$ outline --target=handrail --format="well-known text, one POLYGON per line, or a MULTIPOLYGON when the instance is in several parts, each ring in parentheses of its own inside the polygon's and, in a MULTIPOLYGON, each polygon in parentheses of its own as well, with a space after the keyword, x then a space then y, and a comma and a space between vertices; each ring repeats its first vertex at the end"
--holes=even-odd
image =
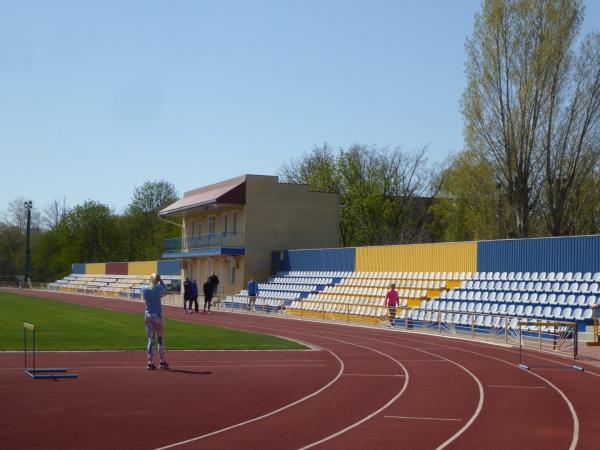
POLYGON ((181 238, 176 238, 166 239, 163 243, 163 249, 165 253, 169 253, 186 252, 215 247, 243 247, 245 240, 245 233, 239 232, 219 232, 215 233, 189 236, 181 238))

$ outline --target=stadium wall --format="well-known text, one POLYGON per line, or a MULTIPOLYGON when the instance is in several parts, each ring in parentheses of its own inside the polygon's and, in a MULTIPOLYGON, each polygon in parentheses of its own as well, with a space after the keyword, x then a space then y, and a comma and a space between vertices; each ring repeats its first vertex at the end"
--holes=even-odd
POLYGON ((319 270, 324 271, 354 271, 356 264, 356 255, 355 248, 339 248, 335 249, 315 249, 280 251, 272 252, 272 268, 273 272, 294 270, 305 271, 319 270))
POLYGON ((600 236, 582 236, 549 238, 484 241, 478 242, 477 265, 478 271, 529 272, 535 271, 540 272, 600 272, 600 236))
POLYGON ((390 246, 360 247, 356 248, 356 271, 418 271, 455 272, 475 272, 477 268, 477 244, 473 241, 463 243, 446 243, 424 244, 390 246))
POLYGON ((504 240, 469 242, 422 244, 329 249, 299 250, 280 251, 272 252, 272 272, 293 270, 304 271, 322 270, 327 271, 366 271, 489 272, 600 272, 600 235, 587 236, 504 240))
POLYGON ((163 275, 181 275, 181 260, 162 260, 160 261, 147 261, 125 262, 91 263, 84 264, 82 263, 76 263, 72 264, 72 274, 109 275, 148 275, 157 272, 163 275))

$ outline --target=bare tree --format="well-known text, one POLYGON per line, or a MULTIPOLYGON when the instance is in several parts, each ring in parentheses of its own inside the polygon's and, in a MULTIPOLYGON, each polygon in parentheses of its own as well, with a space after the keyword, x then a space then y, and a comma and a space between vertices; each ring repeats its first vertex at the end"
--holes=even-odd
POLYGON ((545 111, 543 157, 545 173, 545 193, 542 205, 549 233, 555 236, 575 232, 577 228, 575 220, 581 186, 589 180, 600 156, 600 34, 590 34, 583 42, 578 58, 572 63, 573 58, 569 55, 556 62, 551 80, 549 105, 545 111))
POLYGON ((47 205, 43 212, 42 221, 43 224, 46 229, 53 229, 57 227, 66 217, 68 210, 66 204, 66 200, 64 197, 62 201, 56 199, 52 201, 49 205, 47 205))
MULTIPOLYGON (((556 128, 548 123, 557 116, 550 112, 565 93, 561 86, 568 84, 571 74, 568 70, 570 49, 579 30, 583 12, 580 0, 484 0, 481 13, 476 15, 473 36, 466 43, 467 56, 466 71, 469 83, 462 100, 468 146, 487 162, 494 171, 514 213, 516 235, 528 237, 532 210, 538 205, 544 171, 544 150, 547 146, 548 133, 553 134, 556 128)), ((576 99, 577 108, 581 107, 581 98, 576 99)))

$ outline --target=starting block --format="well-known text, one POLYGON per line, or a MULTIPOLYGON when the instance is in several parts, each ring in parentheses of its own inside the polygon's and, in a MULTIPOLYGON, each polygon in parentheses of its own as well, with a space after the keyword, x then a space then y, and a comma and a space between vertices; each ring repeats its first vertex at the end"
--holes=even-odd
POLYGON ((23 323, 24 349, 24 372, 31 377, 35 379, 45 379, 68 378, 78 378, 78 374, 68 373, 68 369, 64 368, 36 368, 36 329, 35 325, 27 323, 23 323), (31 331, 32 341, 31 345, 32 361, 32 367, 28 367, 27 355, 28 351, 28 339, 27 341, 28 331, 31 331))

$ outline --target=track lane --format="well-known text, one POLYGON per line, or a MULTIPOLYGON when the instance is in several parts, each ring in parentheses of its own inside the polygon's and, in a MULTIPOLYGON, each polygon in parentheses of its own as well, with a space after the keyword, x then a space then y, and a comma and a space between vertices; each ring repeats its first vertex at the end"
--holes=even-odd
MULTIPOLYGON (((465 341, 453 341, 446 339, 425 335, 383 330, 367 330, 363 328, 353 328, 351 332, 348 329, 347 339, 361 339, 360 334, 366 331, 367 335, 362 338, 361 343, 365 344, 367 338, 372 337, 370 333, 375 333, 378 339, 383 335, 386 341, 391 339, 388 333, 392 333, 392 335, 403 335, 402 340, 408 340, 405 344, 418 345, 421 349, 430 348, 437 351, 441 348, 449 352, 448 355, 458 360, 464 359, 465 366, 473 364, 473 359, 489 360, 489 352, 498 358, 504 360, 509 372, 512 372, 512 366, 511 356, 515 357, 514 350, 492 346, 481 343, 465 341), (471 355, 464 351, 465 347, 469 348, 475 347, 479 351, 471 350, 471 355), (449 341, 456 345, 448 345, 449 341), (481 353, 481 355, 474 354, 481 353)), ((574 409, 576 409, 581 419, 580 423, 581 431, 578 448, 594 448, 595 438, 593 440, 590 431, 595 435, 595 421, 593 415, 589 412, 594 410, 597 402, 597 389, 593 387, 590 396, 589 389, 589 382, 581 384, 577 378, 573 376, 573 371, 560 370, 556 371, 540 370, 541 376, 553 380, 558 388, 565 392, 566 397, 573 400, 574 409)), ((486 393, 486 404, 482 418, 477 421, 472 430, 457 442, 456 448, 460 448, 469 441, 462 440, 472 436, 485 436, 486 429, 492 428, 497 425, 499 419, 491 417, 490 424, 486 425, 484 420, 487 404, 492 405, 497 402, 496 408, 502 408, 507 404, 517 404, 509 401, 506 392, 502 393, 503 390, 489 386, 505 386, 511 384, 503 381, 496 381, 485 385, 486 393), (476 429, 482 423, 486 426, 481 430, 476 429), (497 394, 497 400, 494 398, 497 394)), ((222 326, 240 327, 245 324, 248 325, 249 321, 258 320, 262 321, 266 320, 272 323, 277 322, 290 324, 293 329, 297 329, 298 324, 291 324, 296 321, 274 320, 271 318, 255 316, 243 314, 228 314, 218 313, 207 317, 209 323, 223 320, 222 326), (224 320, 225 316, 232 316, 228 319, 224 320), (217 316, 223 316, 216 320, 217 316), (234 320, 233 316, 237 316, 234 320)), ((534 404, 542 404, 548 401, 548 393, 541 389, 532 389, 527 391, 519 390, 517 397, 524 399, 525 403, 534 404), (535 396, 542 394, 539 398, 535 396)), ((381 419, 392 420, 402 420, 402 433, 396 433, 398 439, 395 444, 409 441, 402 440, 403 437, 410 436, 410 426, 405 423, 412 419, 394 419, 382 417, 381 419)), ((546 439, 552 440, 552 443, 543 446, 550 448, 568 448, 569 445, 563 445, 564 438, 561 430, 561 436, 546 436, 546 439)), ((315 326, 328 329, 342 329, 340 325, 318 324, 311 325, 311 322, 301 322, 304 329, 315 326)), ((135 310, 140 308, 138 303, 115 300, 112 302, 118 302, 115 309, 122 310, 121 304, 126 304, 128 309, 135 310)), ((415 366, 411 367, 411 363, 419 363, 415 355, 409 356, 405 354, 406 358, 405 363, 411 374, 416 371, 415 366)), ((365 427, 380 420, 380 417, 376 417, 356 429, 365 435, 369 434, 365 427)), ((345 436, 353 436, 354 430, 331 441, 331 448, 335 448, 335 444, 342 443, 345 436)), ((457 424, 449 424, 442 421, 436 421, 435 429, 444 426, 455 429, 457 428, 457 424)), ((523 417, 516 414, 517 408, 508 408, 504 410, 504 414, 519 417, 523 417)), ((502 440, 495 439, 490 442, 491 448, 501 448, 502 440)), ((96 301, 100 307, 111 307, 116 305, 106 304, 105 299, 99 299, 96 301)), ((555 404, 552 398, 549 404, 545 405, 544 409, 556 410, 555 404)), ((410 396, 411 391, 410 387, 404 396, 396 403, 400 404, 410 396)), ((518 445, 512 440, 512 447, 528 448, 520 445, 525 443, 522 440, 518 445)), ((543 356, 534 354, 533 357, 538 357, 544 359, 554 359, 548 355, 543 356)), ((411 380, 411 388, 420 377, 413 376, 411 380)), ((398 417, 412 417, 405 414, 388 414, 398 417)), ((420 363, 435 364, 443 364, 440 362, 420 361, 420 363)), ((521 422, 515 423, 516 430, 524 425, 521 422)), ((553 418, 550 423, 564 423, 565 421, 561 419, 556 422, 553 418)), ((476 439, 473 444, 481 445, 481 439, 476 439)), ((409 448, 433 448, 432 446, 414 447, 409 448)), ((287 331, 280 328, 278 335, 287 331)), ((527 384, 531 385, 531 373, 527 384)), ((598 378, 589 375, 587 379, 598 378)), ((200 321, 204 321, 205 317, 200 317, 200 321)), ((506 433, 510 437, 515 433, 506 433)), ((192 316, 194 321, 199 316, 192 316)), ((384 351, 389 352, 389 345, 384 351)), ((476 371, 484 370, 476 367, 476 371)), ((521 371, 525 376, 528 372, 521 371)), ((452 417, 437 417, 440 418, 454 418, 452 417)), ((419 435, 423 436, 422 432, 418 432, 419 435)), ((541 422, 547 422, 544 418, 541 422)), ((511 399, 513 394, 509 393, 511 399)), ((592 386, 598 383, 591 383, 592 386)), ((515 402, 521 401, 518 398, 515 402)), ((544 416, 536 415, 539 418, 544 416)), ((535 426, 534 431, 539 427, 535 426)), ((354 444, 357 441, 351 440, 354 444)), ((390 342, 385 342, 386 346, 390 342)), ((430 428, 428 423, 426 428, 430 428)), ((396 428, 401 428, 397 424, 396 428)), ((176 314, 175 309, 172 313, 176 314)), ((83 304, 89 304, 87 301, 83 304)), ((168 311, 173 308, 167 308, 168 311)), ((559 426, 554 428, 563 428, 559 426)), ((499 377, 504 379, 507 377, 499 377)), ((425 370, 424 372, 431 373, 425 370)), ((562 409, 565 409, 563 404, 562 409)))

